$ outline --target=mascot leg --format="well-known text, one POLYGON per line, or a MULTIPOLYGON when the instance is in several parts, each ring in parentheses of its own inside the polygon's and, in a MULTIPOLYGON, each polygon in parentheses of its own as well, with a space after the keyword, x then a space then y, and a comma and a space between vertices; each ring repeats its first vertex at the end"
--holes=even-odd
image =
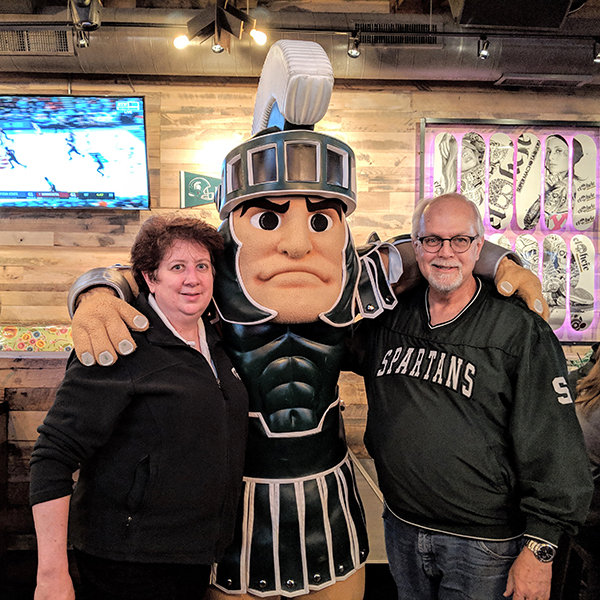
MULTIPOLYGON (((363 566, 347 579, 339 582, 322 590, 311 592, 307 595, 299 597, 314 600, 363 600, 365 584, 365 569, 363 566)), ((216 588, 210 587, 204 596, 204 600, 258 600, 258 597, 250 594, 234 595, 227 594, 216 588)), ((277 596, 271 596, 268 600, 285 600, 285 597, 277 596)))

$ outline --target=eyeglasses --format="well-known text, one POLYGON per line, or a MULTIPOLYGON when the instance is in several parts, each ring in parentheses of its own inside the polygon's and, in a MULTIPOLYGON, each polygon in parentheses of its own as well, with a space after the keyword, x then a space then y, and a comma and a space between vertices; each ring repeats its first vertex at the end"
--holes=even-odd
POLYGON ((469 249, 474 240, 480 236, 457 235, 450 238, 442 238, 438 236, 431 235, 417 238, 426 252, 434 253, 439 251, 442 247, 445 241, 449 241, 451 248, 457 253, 464 253, 469 249))

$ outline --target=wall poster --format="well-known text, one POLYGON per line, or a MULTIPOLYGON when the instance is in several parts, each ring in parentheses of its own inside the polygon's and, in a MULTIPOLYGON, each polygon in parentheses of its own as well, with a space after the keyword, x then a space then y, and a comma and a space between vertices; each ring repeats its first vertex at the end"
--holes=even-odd
POLYGON ((458 191, 476 203, 483 217, 487 239, 516 251, 524 265, 539 276, 545 298, 550 307, 550 323, 560 341, 576 343, 600 340, 600 320, 595 317, 595 306, 599 296, 599 278, 596 260, 598 241, 597 197, 599 180, 600 123, 591 122, 503 121, 422 119, 420 131, 420 198, 458 191))

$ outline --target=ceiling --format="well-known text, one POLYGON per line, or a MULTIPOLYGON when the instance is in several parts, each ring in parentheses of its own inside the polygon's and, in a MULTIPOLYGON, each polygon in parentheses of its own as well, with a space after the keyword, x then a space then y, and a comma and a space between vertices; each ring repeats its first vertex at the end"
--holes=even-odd
POLYGON ((89 47, 78 47, 67 0, 11 0, 0 7, 0 72, 19 74, 59 74, 77 77, 117 76, 164 78, 229 77, 258 78, 270 44, 281 38, 314 40, 322 45, 330 57, 336 79, 379 81, 474 82, 496 85, 566 88, 600 85, 600 65, 593 63, 597 37, 600 42, 600 0, 354 0, 238 0, 237 7, 249 13, 268 34, 268 45, 259 48, 246 34, 232 41, 230 51, 215 55, 210 39, 201 44, 196 41, 183 50, 174 49, 173 38, 187 31, 187 22, 212 3, 207 0, 104 0, 100 15, 101 27, 89 33, 89 47), (347 51, 355 32, 359 33, 361 55, 355 59, 349 57, 347 51), (485 60, 478 58, 478 42, 483 35, 489 43, 489 57, 485 60))

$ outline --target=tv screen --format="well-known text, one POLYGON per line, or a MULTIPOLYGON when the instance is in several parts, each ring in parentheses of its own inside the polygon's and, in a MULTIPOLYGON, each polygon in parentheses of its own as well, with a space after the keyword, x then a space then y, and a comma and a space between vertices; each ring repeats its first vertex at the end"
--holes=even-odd
POLYGON ((2 95, 0 99, 0 207, 49 208, 99 208, 139 210, 149 208, 149 191, 145 128, 144 101, 142 97, 56 96, 2 95))

